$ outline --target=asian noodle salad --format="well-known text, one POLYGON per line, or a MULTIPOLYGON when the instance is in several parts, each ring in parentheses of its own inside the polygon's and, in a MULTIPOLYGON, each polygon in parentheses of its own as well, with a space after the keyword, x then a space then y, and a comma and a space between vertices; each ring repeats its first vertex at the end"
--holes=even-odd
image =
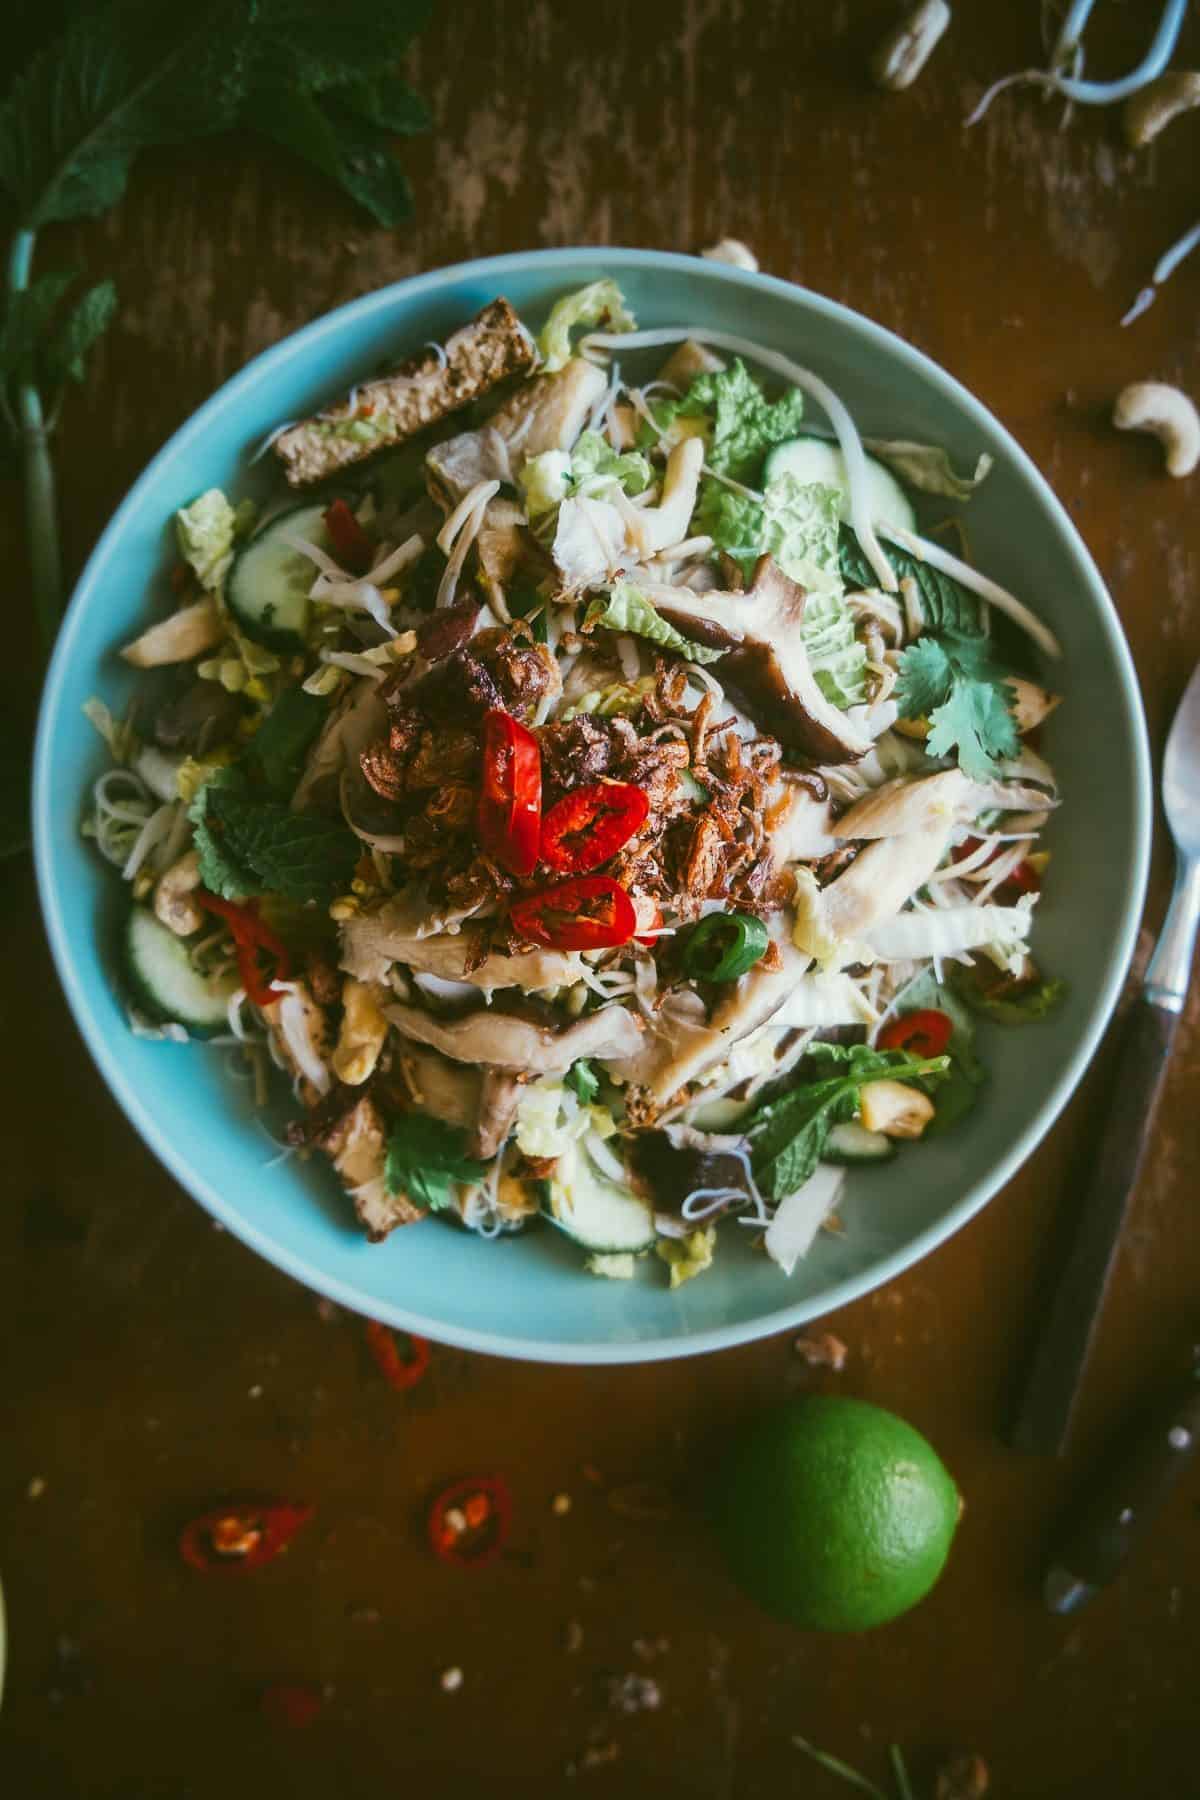
POLYGON ((129 887, 121 979, 135 1031, 225 1046, 266 1102, 273 1064, 290 1080, 296 1105, 283 1154, 326 1157, 372 1241, 435 1214, 489 1238, 539 1225, 568 1234, 592 1274, 629 1278, 643 1257, 676 1287, 712 1265, 720 1230, 745 1231, 789 1274, 835 1213, 847 1165, 890 1161, 922 1136, 963 1128, 986 1075, 974 1042, 980 1012, 1013 1022, 1040 1017, 1059 997, 1029 949, 1059 790, 1037 736, 1058 700, 1036 673, 1060 648, 1033 610, 966 561, 960 521, 945 515, 988 475, 988 457, 964 476, 940 446, 863 437, 826 382, 765 345, 694 326, 641 331, 613 281, 559 297, 536 337, 503 298, 313 416, 281 425, 256 452, 274 487, 255 503, 206 490, 174 516, 178 554, 151 624, 120 652, 139 677, 126 715, 89 703, 112 760, 91 791, 84 829, 129 887))

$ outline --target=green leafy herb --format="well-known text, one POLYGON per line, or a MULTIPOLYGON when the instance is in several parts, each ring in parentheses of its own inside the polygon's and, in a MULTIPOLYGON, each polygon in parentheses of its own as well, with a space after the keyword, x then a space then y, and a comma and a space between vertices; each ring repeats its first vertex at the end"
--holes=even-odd
POLYGON ((642 636, 697 663, 715 662, 725 652, 689 639, 662 618, 653 605, 628 582, 618 581, 607 597, 599 597, 591 602, 584 620, 584 631, 600 627, 642 636))
MULTIPOLYGON (((899 580, 910 578, 915 582, 927 631, 935 635, 948 632, 961 637, 982 635, 983 628, 979 601, 973 594, 952 578, 918 557, 889 542, 885 552, 899 580)), ((851 527, 842 524, 839 541, 839 560, 845 585, 850 591, 875 588, 879 580, 865 556, 851 527)))
POLYGON ((327 902, 349 882, 360 851, 358 839, 339 821, 311 813, 294 812, 283 802, 253 795, 243 772, 236 767, 220 771, 201 788, 188 811, 193 823, 203 885, 222 897, 235 900, 270 891, 297 902, 327 902))
POLYGON ((802 1186, 811 1178, 834 1125, 852 1120, 859 1111, 861 1086, 881 1078, 903 1081, 943 1077, 949 1068, 949 1058, 918 1059, 899 1051, 878 1051, 862 1045, 844 1046, 815 1042, 809 1049, 807 1063, 831 1071, 816 1080, 804 1082, 756 1109, 745 1128, 750 1140, 755 1177, 762 1192, 777 1202, 802 1186))
POLYGON ((910 718, 928 717, 931 729, 925 745, 932 756, 957 755, 962 770, 974 779, 987 780, 996 774, 996 762, 1018 754, 1019 737, 1012 711, 1013 695, 1008 683, 1009 670, 995 661, 985 637, 959 637, 948 633, 940 637, 923 636, 903 652, 894 696, 902 716, 910 718))
POLYGON ((302 772, 308 749, 320 731, 329 713, 328 697, 309 694, 300 687, 289 687, 280 693, 268 715, 250 743, 241 761, 251 780, 279 799, 290 799, 302 772))
POLYGON ((389 1136, 385 1169, 385 1184, 392 1194, 404 1193, 414 1205, 436 1211, 453 1205, 452 1184, 480 1182, 486 1170, 486 1165, 466 1155, 466 1131, 423 1113, 413 1112, 396 1119, 389 1136))
POLYGON ((947 1048, 950 1064, 945 1076, 938 1086, 936 1115, 927 1128, 927 1135, 938 1135, 946 1130, 974 1108, 980 1087, 987 1081, 987 1071, 975 1052, 975 1023, 969 1008, 955 991, 937 979, 930 969, 915 976, 896 996, 894 1007, 897 1016, 924 1009, 936 1009, 951 1020, 952 1030, 947 1048))
POLYGON ((585 1105, 593 1104, 599 1092, 600 1082, 588 1059, 579 1059, 572 1065, 565 1078, 566 1085, 571 1088, 581 1103, 585 1105))
POLYGON ((798 434, 803 412, 803 396, 799 389, 791 389, 772 403, 739 358, 729 368, 698 375, 681 403, 673 410, 681 417, 711 414, 714 423, 707 458, 710 468, 740 482, 751 483, 760 475, 767 451, 774 445, 798 434))
POLYGON ((1021 1026, 1044 1018, 1061 1006, 1069 991, 1068 985, 1062 978, 1044 978, 1039 976, 1019 981, 981 965, 957 967, 951 977, 955 991, 973 1009, 1001 1023, 1021 1026))

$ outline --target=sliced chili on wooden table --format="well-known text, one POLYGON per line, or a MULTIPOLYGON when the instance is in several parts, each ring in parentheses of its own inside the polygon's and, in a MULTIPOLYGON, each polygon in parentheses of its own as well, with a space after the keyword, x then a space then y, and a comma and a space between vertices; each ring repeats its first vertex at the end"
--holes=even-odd
POLYGON ((531 874, 537 862, 541 829, 542 774, 540 749, 536 738, 522 723, 502 709, 492 709, 484 716, 481 789, 478 812, 478 830, 483 848, 508 872, 521 877, 531 874))
POLYGON ((632 899, 611 877, 590 875, 564 881, 522 898, 511 907, 510 919, 518 934, 529 941, 554 948, 580 950, 614 947, 631 941, 637 926, 637 913, 632 899))
POLYGON ((510 1491, 502 1476, 465 1477, 437 1494, 430 1507, 427 1524, 431 1549, 440 1560, 458 1567, 476 1569, 493 1561, 502 1551, 507 1541, 511 1525, 512 1504, 510 1491))
POLYGON ((241 1503, 213 1509, 187 1522, 179 1537, 181 1559, 200 1572, 245 1571, 262 1566, 280 1555, 315 1511, 311 1505, 282 1502, 261 1503, 241 1503))
POLYGON ((379 1321, 368 1321, 366 1328, 367 1341, 375 1362, 390 1386, 400 1391, 414 1387, 424 1378, 430 1364, 431 1348, 428 1340, 417 1335, 394 1331, 379 1321))

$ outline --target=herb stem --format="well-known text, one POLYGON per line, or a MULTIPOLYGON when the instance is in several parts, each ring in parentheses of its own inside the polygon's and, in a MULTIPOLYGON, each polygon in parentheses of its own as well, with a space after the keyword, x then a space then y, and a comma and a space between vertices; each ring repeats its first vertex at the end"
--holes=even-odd
MULTIPOLYGON (((35 611, 46 654, 51 650, 58 628, 62 602, 62 572, 55 475, 49 444, 49 429, 44 418, 40 394, 28 369, 17 384, 15 394, 24 471, 27 534, 32 574, 35 611)), ((9 294, 16 295, 28 290, 36 233, 21 229, 12 241, 8 269, 9 294)))

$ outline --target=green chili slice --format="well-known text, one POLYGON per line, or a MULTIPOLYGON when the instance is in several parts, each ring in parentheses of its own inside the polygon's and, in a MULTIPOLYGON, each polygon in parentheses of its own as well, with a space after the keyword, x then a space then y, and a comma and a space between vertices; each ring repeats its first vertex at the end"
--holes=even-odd
POLYGON ((745 973, 760 959, 768 947, 769 937, 765 925, 756 917, 735 912, 730 914, 711 914, 699 923, 691 933, 683 952, 685 970, 695 978, 717 982, 734 981, 745 973))

